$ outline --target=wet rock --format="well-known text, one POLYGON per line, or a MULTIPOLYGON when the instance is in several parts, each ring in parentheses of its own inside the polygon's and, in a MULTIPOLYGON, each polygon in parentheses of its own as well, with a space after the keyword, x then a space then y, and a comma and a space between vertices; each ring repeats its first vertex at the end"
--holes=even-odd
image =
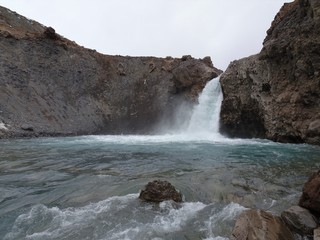
POLYGON ((260 210, 249 210, 242 213, 237 220, 230 239, 233 240, 257 240, 255 239, 264 240, 278 239, 287 240, 293 240, 294 238, 293 234, 280 218, 264 211, 260 210))
POLYGON ((221 107, 221 132, 231 137, 264 138, 281 142, 320 144, 320 113, 319 109, 320 103, 320 87, 319 83, 320 61, 320 12, 319 1, 311 0, 296 0, 284 5, 276 16, 263 43, 263 48, 259 54, 231 62, 227 69, 222 75, 220 80, 224 98, 221 107))
POLYGON ((288 209, 284 211, 281 213, 281 217, 286 224, 294 231, 302 235, 312 236, 313 234, 313 230, 318 227, 317 220, 308 210, 299 206, 293 206, 288 209))
POLYGON ((320 169, 319 171, 313 174, 312 175, 304 185, 302 195, 299 201, 299 206, 308 209, 313 212, 320 214, 320 169))
POLYGON ((145 187, 140 193, 139 198, 145 201, 150 202, 160 202, 170 200, 172 200, 176 202, 182 202, 182 194, 176 190, 172 184, 167 181, 155 180, 156 181, 149 182, 145 187))

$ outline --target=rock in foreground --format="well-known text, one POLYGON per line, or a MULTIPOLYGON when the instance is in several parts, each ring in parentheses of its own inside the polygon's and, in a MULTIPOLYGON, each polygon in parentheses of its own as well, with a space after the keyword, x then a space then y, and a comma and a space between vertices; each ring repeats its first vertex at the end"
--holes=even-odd
POLYGON ((274 216, 271 214, 261 210, 249 210, 242 213, 237 220, 234 229, 232 233, 231 240, 257 240, 255 239, 264 240, 278 239, 285 240, 293 240, 294 236, 288 228, 282 221, 280 217, 274 216))
POLYGON ((149 182, 141 192, 139 198, 145 201, 150 202, 160 202, 170 200, 177 202, 182 202, 182 194, 175 189, 168 181, 154 180, 156 181, 149 182))
POLYGON ((317 225, 317 220, 307 209, 297 206, 293 206, 288 209, 282 212, 281 216, 285 223, 294 231, 300 234, 301 235, 305 235, 311 237, 313 236, 313 230, 317 228, 318 224, 317 225))
POLYGON ((311 211, 320 214, 320 169, 319 171, 313 174, 308 180, 305 184, 303 188, 303 192, 301 197, 299 203, 300 206, 310 210, 311 211))

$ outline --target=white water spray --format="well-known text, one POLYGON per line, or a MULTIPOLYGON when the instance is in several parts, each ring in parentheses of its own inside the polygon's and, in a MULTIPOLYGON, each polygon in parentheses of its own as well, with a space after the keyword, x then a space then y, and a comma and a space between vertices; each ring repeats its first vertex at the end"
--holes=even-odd
POLYGON ((219 121, 220 113, 222 98, 222 93, 219 81, 219 77, 210 81, 205 87, 199 97, 199 103, 194 109, 187 129, 187 133, 193 135, 205 135, 210 134, 219 135, 219 121))

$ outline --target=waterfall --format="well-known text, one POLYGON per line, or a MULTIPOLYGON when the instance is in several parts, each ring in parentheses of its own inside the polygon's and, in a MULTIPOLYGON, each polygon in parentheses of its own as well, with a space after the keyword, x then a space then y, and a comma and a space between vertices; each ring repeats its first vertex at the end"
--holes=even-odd
POLYGON ((222 93, 219 81, 219 77, 208 82, 199 97, 199 101, 198 105, 194 107, 189 124, 187 128, 187 132, 192 135, 215 134, 219 135, 219 123, 220 111, 222 99, 222 93))

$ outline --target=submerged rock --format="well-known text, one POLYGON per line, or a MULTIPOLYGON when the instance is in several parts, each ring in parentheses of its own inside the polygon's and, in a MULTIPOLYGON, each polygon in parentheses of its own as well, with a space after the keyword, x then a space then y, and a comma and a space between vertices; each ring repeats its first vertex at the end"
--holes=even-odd
POLYGON ((308 143, 320 145, 320 69, 320 2, 312 0, 296 0, 291 3, 285 3, 275 18, 264 41, 262 51, 258 54, 232 62, 221 76, 220 80, 224 98, 221 107, 221 131, 230 137, 265 138, 281 142, 308 143))
POLYGON ((264 240, 278 239, 285 240, 293 240, 294 238, 293 234, 280 218, 264 211, 260 210, 249 210, 242 213, 237 220, 230 239, 233 240, 257 240, 255 239, 264 240))
POLYGON ((281 213, 281 217, 288 226, 294 231, 302 235, 312 236, 313 234, 313 230, 317 228, 318 224, 317 223, 317 219, 311 214, 309 210, 306 209, 299 206, 293 206, 288 209, 284 211, 281 213))
POLYGON ((302 195, 299 201, 300 206, 310 210, 310 211, 315 212, 320 215, 320 169, 319 171, 313 174, 304 185, 302 195))
POLYGON ((139 197, 141 199, 148 202, 160 202, 170 200, 172 200, 176 202, 182 202, 182 194, 176 190, 172 184, 167 181, 155 180, 153 181, 148 183, 143 190, 141 190, 139 197))

